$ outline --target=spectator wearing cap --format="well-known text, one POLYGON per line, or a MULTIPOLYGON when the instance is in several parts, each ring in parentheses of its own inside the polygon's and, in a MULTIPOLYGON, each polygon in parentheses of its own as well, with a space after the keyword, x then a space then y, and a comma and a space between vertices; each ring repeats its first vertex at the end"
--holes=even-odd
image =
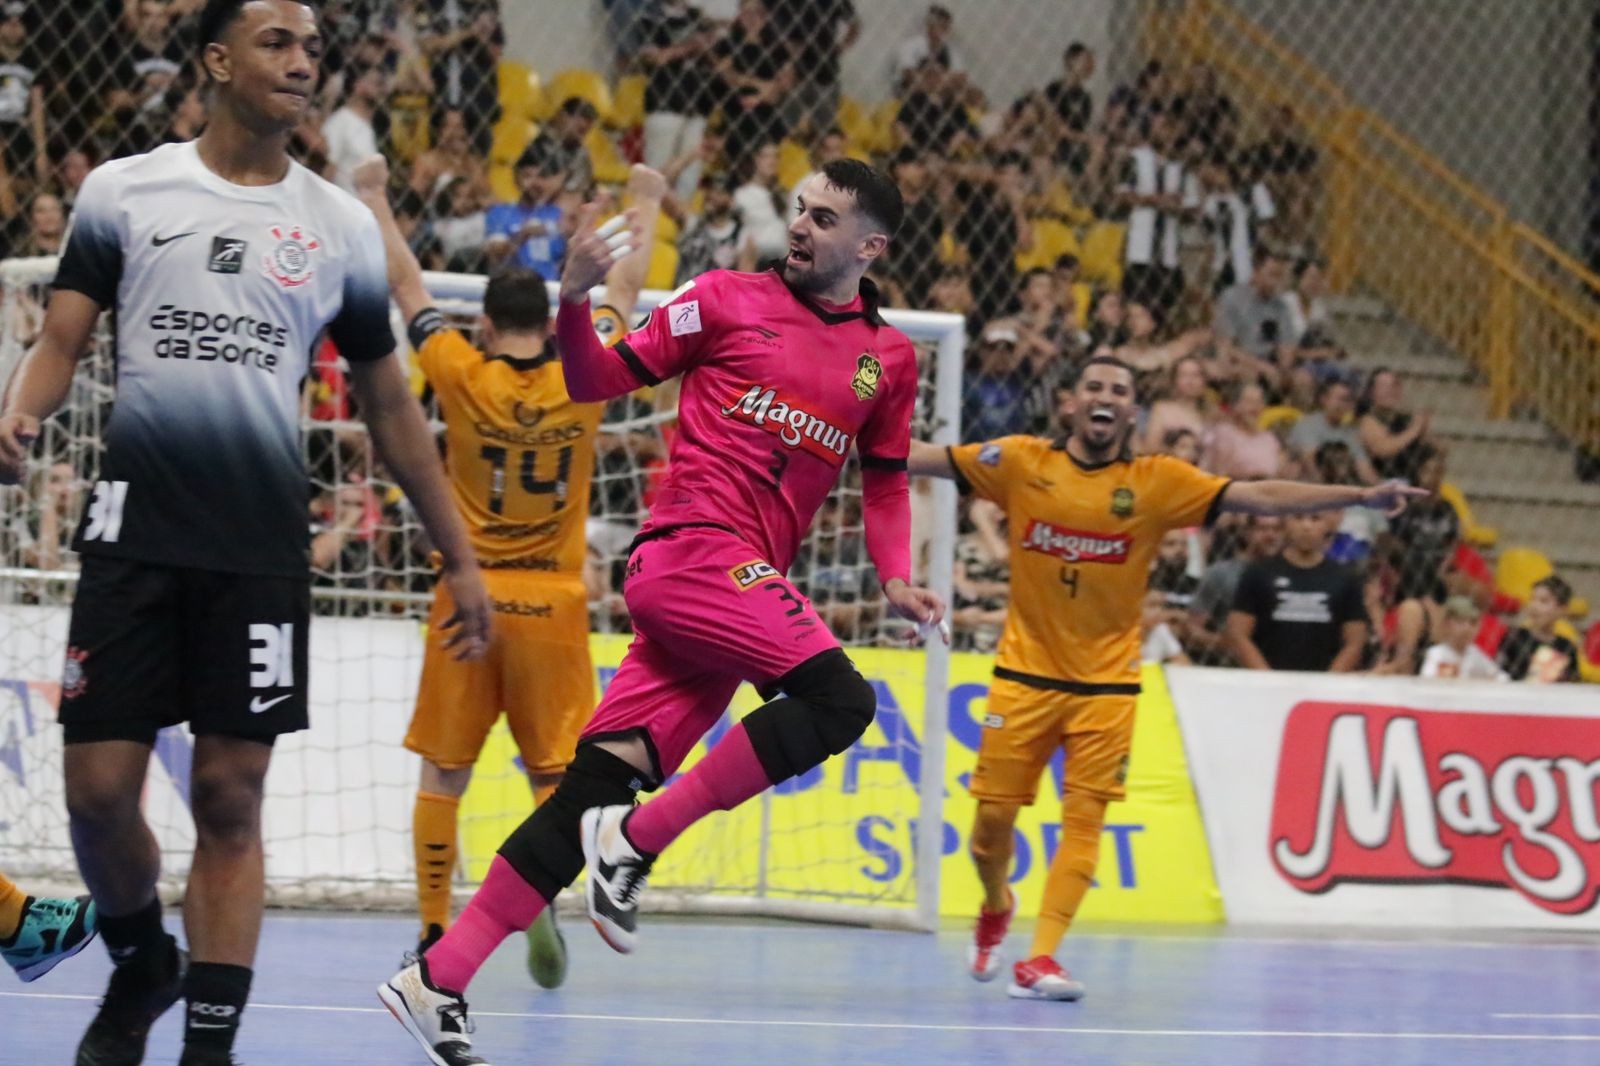
POLYGON ((1459 595, 1449 597, 1444 605, 1444 618, 1439 642, 1426 649, 1420 673, 1422 677, 1502 681, 1509 680, 1508 674, 1473 642, 1481 622, 1481 612, 1470 597, 1459 595))
POLYGON ((1578 665, 1580 652, 1573 642, 1556 631, 1556 625, 1570 604, 1572 593, 1570 585, 1559 576, 1551 575, 1536 583, 1524 608, 1522 623, 1509 631, 1501 642, 1497 655, 1498 665, 1514 680, 1540 683, 1575 682, 1580 679, 1578 665))
POLYGON ((324 121, 322 131, 334 183, 353 194, 355 168, 364 160, 378 152, 378 142, 373 120, 387 96, 386 76, 380 67, 372 66, 353 71, 348 83, 349 90, 344 103, 324 121))
POLYGON ((976 350, 974 364, 968 374, 963 397, 962 432, 964 441, 990 440, 1023 432, 1027 424, 1029 387, 1024 370, 1025 359, 1020 347, 1020 335, 1013 320, 1001 319, 990 323, 983 331, 976 350))
POLYGON ((679 285, 710 270, 736 268, 744 241, 744 224, 734 208, 733 184, 726 175, 707 175, 700 180, 703 193, 703 209, 699 217, 691 223, 679 241, 679 267, 675 283, 679 285))
POLYGON ((496 204, 489 208, 485 220, 486 241, 485 250, 490 265, 497 266, 509 258, 517 265, 533 269, 550 281, 557 280, 566 249, 565 216, 559 200, 566 178, 561 159, 551 151, 549 138, 537 138, 523 153, 513 170, 520 197, 516 202, 496 204))
MULTIPOLYGON (((685 153, 697 154, 712 104, 712 72, 710 54, 718 39, 715 25, 697 8, 682 0, 657 0, 642 13, 637 29, 644 43, 636 57, 647 74, 642 156, 646 165, 663 172, 670 161, 685 153)), ((702 173, 697 159, 682 170, 674 187, 679 201, 690 202, 702 173)))
POLYGON ((935 4, 929 7, 924 17, 922 31, 907 38, 897 47, 892 57, 891 92, 899 95, 906 90, 909 75, 930 57, 941 63, 946 70, 953 72, 964 72, 966 68, 965 58, 953 43, 954 17, 950 10, 943 5, 935 4))
POLYGON ((46 135, 44 100, 47 64, 28 26, 29 8, 20 0, 5 0, 0 5, 0 151, 5 170, 12 178, 43 181, 48 179, 48 162, 44 157, 46 135))
POLYGON ((1056 158, 1076 174, 1084 170, 1089 155, 1089 140, 1093 109, 1093 98, 1087 86, 1096 66, 1095 53, 1080 40, 1068 45, 1062 56, 1063 76, 1045 86, 1044 97, 1057 116, 1059 139, 1056 158))

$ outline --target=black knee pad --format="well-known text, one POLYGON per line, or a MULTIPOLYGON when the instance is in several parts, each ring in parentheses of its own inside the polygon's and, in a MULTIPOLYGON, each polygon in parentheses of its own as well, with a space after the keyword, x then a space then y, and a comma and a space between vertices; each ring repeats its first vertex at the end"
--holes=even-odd
POLYGON ((842 753, 862 735, 875 716, 877 692, 861 677, 842 649, 834 648, 811 658, 773 684, 786 695, 761 706, 742 721, 760 762, 774 784, 808 771, 831 756, 842 753))
POLYGON ((589 744, 581 746, 553 795, 510 835, 497 852, 549 902, 578 876, 584 865, 580 836, 580 819, 585 810, 596 806, 631 805, 641 784, 641 773, 623 760, 604 750, 589 744))

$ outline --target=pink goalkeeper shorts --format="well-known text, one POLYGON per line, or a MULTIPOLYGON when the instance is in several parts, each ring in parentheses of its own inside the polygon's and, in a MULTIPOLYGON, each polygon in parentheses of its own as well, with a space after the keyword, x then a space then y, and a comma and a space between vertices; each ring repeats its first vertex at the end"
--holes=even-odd
POLYGON ((639 544, 630 557, 623 593, 637 634, 582 737, 590 740, 645 730, 663 780, 671 776, 700 739, 721 717, 742 680, 767 685, 821 652, 840 646, 807 599, 754 549, 733 534, 712 528, 694 527, 669 532, 639 544))

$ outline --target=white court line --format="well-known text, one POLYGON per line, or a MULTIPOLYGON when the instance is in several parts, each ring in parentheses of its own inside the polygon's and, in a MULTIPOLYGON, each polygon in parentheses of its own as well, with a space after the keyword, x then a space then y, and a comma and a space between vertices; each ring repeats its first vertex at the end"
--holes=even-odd
MULTIPOLYGON (((1512 1034, 1338 1031, 1148 1029, 1057 1026, 984 1025, 832 1021, 773 1019, 743 1019, 544 1012, 508 1012, 472 1011, 474 1018, 536 1019, 672 1025, 831 1029, 885 1031, 1064 1034, 1139 1037, 1282 1039, 1286 1038, 1327 1039, 1497 1042, 1600 1042, 1600 1034, 1512 1034)), ((389 1014, 386 1008, 252 1003, 248 1009, 355 1014, 389 1014)), ((0 998, 94 1001, 100 997, 68 994, 0 992, 0 998)))
POLYGON ((1489 1016, 1496 1019, 1575 1020, 1600 1020, 1600 1013, 1494 1013, 1489 1016))

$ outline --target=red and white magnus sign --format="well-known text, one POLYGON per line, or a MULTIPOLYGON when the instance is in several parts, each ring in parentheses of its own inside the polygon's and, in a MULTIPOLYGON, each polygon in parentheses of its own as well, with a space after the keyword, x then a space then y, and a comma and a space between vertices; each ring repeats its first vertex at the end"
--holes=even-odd
POLYGON ((1303 701, 1290 709, 1281 740, 1268 843, 1272 865, 1292 885, 1304 893, 1322 893, 1342 883, 1471 885, 1512 889, 1549 912, 1574 916, 1592 909, 1600 892, 1600 719, 1556 715, 1455 712, 1337 701, 1303 701))

